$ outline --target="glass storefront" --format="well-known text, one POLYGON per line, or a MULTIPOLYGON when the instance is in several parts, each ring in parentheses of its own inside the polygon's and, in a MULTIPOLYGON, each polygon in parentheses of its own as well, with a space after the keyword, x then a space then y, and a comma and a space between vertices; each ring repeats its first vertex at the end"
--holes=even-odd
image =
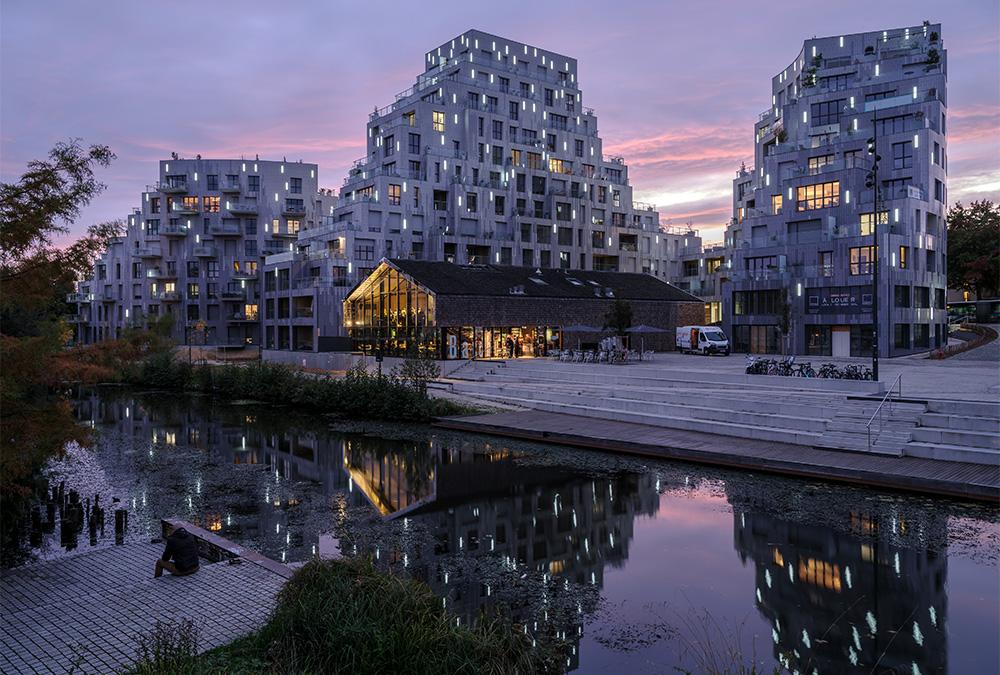
POLYGON ((393 268, 386 266, 356 289, 344 303, 344 321, 356 348, 370 353, 380 349, 385 356, 418 357, 444 359, 501 359, 546 356, 552 349, 560 348, 559 328, 552 326, 524 326, 490 327, 479 326, 435 327, 435 295, 393 268))
POLYGON ((434 326, 435 308, 435 296, 390 267, 386 266, 379 274, 370 277, 350 295, 344 304, 344 320, 357 349, 367 352, 372 352, 379 348, 386 356, 416 356, 437 358, 439 350, 438 331, 434 326))

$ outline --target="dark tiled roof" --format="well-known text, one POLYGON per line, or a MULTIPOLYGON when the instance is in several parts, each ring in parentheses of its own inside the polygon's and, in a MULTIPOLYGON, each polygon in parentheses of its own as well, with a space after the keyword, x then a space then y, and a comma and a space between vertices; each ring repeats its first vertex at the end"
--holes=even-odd
POLYGON ((565 298, 609 297, 632 300, 657 300, 687 302, 703 302, 700 299, 668 283, 648 274, 596 271, 543 269, 536 268, 492 265, 457 265, 452 263, 393 259, 389 263, 427 289, 439 295, 512 296, 565 298))

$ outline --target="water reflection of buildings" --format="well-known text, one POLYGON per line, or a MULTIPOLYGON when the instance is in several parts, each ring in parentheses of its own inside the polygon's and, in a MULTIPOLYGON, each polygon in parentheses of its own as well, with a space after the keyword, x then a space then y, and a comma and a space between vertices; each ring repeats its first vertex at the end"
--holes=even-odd
MULTIPOLYGON (((483 612, 502 604, 535 636, 557 637, 568 645, 567 668, 576 668, 583 613, 590 610, 598 595, 586 591, 602 587, 605 565, 619 566, 626 560, 636 515, 654 513, 659 505, 654 476, 629 474, 590 480, 556 467, 527 465, 512 461, 508 450, 487 447, 484 454, 437 446, 432 442, 430 451, 392 459, 360 460, 352 446, 344 459, 351 466, 378 467, 378 472, 355 480, 354 485, 389 518, 405 512, 406 524, 427 528, 431 537, 404 538, 383 551, 381 543, 361 540, 358 552, 369 554, 381 567, 405 568, 408 574, 428 582, 459 622, 473 622, 483 612), (372 485, 407 486, 403 499, 388 501, 383 490, 372 490, 372 485)), ((364 443, 364 454, 372 452, 372 444, 364 443)))
POLYGON ((793 520, 786 515, 770 512, 750 495, 737 493, 731 488, 727 490, 734 512, 734 544, 742 560, 752 559, 756 566, 756 607, 771 625, 775 656, 789 672, 814 673, 943 673, 947 670, 946 617, 947 554, 927 547, 927 541, 945 541, 946 518, 926 511, 917 514, 917 523, 889 510, 878 514, 844 511, 842 528, 820 524, 831 516, 793 520))
MULTIPOLYGON (((349 518, 340 534, 350 539, 350 554, 369 555, 379 565, 426 580, 460 622, 474 622, 481 612, 503 603, 534 635, 556 635, 570 646, 568 668, 576 667, 582 615, 596 601, 606 565, 618 566, 626 561, 636 515, 655 513, 659 503, 655 476, 627 474, 590 480, 563 468, 518 463, 507 448, 477 442, 463 448, 438 440, 396 440, 298 427, 281 415, 271 420, 260 407, 214 406, 209 400, 167 396, 163 398, 87 398, 78 403, 78 419, 114 430, 154 457, 183 447, 200 449, 218 465, 258 465, 260 479, 251 486, 219 486, 219 472, 210 488, 202 467, 184 474, 190 510, 182 516, 279 559, 302 560, 321 551, 331 526, 328 495, 343 494, 348 505, 370 504, 386 522, 385 526, 354 534, 349 518), (322 503, 300 504, 299 480, 318 484, 322 503), (388 530, 420 526, 428 537, 382 537, 388 530), (314 520, 303 524, 302 510, 314 509, 314 520)), ((142 501, 152 486, 141 485, 142 501)), ((150 513, 151 519, 171 514, 150 513)))

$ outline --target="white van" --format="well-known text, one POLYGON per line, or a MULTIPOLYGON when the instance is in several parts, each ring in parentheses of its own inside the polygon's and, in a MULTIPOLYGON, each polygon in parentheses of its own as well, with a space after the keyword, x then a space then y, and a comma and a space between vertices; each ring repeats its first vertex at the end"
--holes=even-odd
POLYGON ((678 351, 698 353, 703 355, 718 354, 729 355, 730 351, 729 340, 720 327, 713 326, 685 326, 676 328, 676 339, 675 346, 678 351))

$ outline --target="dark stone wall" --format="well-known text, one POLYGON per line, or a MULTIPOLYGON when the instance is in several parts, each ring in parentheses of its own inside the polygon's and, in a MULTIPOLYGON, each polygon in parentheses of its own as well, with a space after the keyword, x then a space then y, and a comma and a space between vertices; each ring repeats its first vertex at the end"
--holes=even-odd
MULTIPOLYGON (((440 327, 477 326, 489 327, 589 325, 603 327, 605 316, 614 300, 605 298, 569 299, 521 297, 469 296, 437 296, 436 301, 436 325, 440 327)), ((630 300, 634 325, 642 324, 664 329, 666 333, 634 335, 632 347, 639 348, 640 338, 644 339, 646 349, 665 351, 674 350, 675 327, 686 325, 701 325, 704 320, 704 302, 690 302, 630 300)), ((565 346, 574 347, 578 341, 596 343, 605 333, 574 333, 564 335, 565 346)))

